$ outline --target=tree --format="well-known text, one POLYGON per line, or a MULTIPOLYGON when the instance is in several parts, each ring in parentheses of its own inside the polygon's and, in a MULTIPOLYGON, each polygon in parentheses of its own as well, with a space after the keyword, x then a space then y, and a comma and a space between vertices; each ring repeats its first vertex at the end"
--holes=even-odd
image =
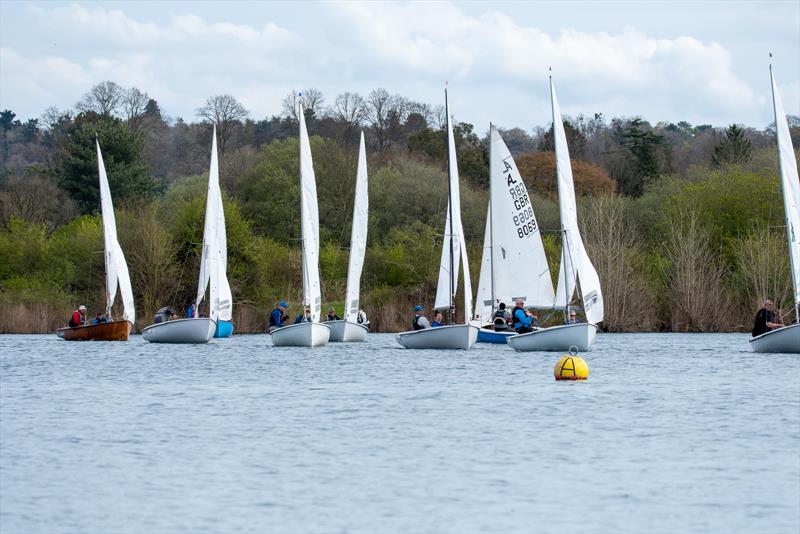
POLYGON ((337 96, 331 109, 332 116, 337 120, 345 123, 352 128, 360 126, 365 116, 366 111, 364 99, 357 93, 346 92, 337 96))
POLYGON ((216 125, 219 144, 219 151, 223 154, 236 126, 249 115, 249 111, 232 96, 227 94, 213 96, 208 98, 204 107, 197 109, 197 115, 216 125))
MULTIPOLYGON (((554 152, 534 152, 521 155, 515 158, 518 169, 527 187, 542 195, 555 199, 557 195, 557 181, 555 157, 554 152)), ((574 160, 571 161, 575 190, 577 195, 583 195, 598 196, 610 194, 614 191, 614 183, 602 167, 585 162, 574 160)))
POLYGON ((142 137, 133 132, 118 118, 100 115, 91 112, 80 114, 72 125, 66 147, 62 147, 63 155, 63 170, 61 174, 61 185, 73 199, 82 213, 93 213, 99 209, 99 193, 98 170, 95 139, 99 140, 108 177, 111 192, 115 201, 133 200, 152 197, 159 190, 159 185, 150 175, 147 167, 142 160, 142 137))
POLYGON ((629 121, 614 120, 615 135, 622 149, 622 158, 617 161, 617 165, 612 167, 611 174, 617 183, 618 191, 623 194, 636 197, 641 196, 647 184, 653 181, 660 174, 662 165, 659 150, 669 149, 663 146, 664 136, 654 131, 650 124, 637 117, 629 121))
POLYGON ((712 164, 716 167, 720 167, 726 164, 740 164, 748 162, 752 159, 752 143, 746 136, 744 129, 732 123, 727 130, 725 138, 718 144, 714 148, 712 159, 712 164))
POLYGON ((391 97, 386 89, 380 88, 372 91, 367 99, 366 119, 375 137, 377 150, 381 154, 388 146, 388 141, 387 130, 389 126, 389 116, 391 109, 391 97))
POLYGON ((283 115, 297 123, 298 119, 297 110, 298 102, 302 103, 303 109, 305 114, 306 122, 310 122, 315 118, 322 115, 324 104, 324 98, 323 93, 319 90, 314 88, 310 88, 303 91, 297 92, 293 90, 285 96, 282 103, 283 111, 283 115))
POLYGON ((126 95, 126 91, 119 85, 111 81, 105 81, 96 85, 89 90, 76 105, 77 110, 85 112, 93 112, 103 116, 110 116, 116 114, 122 105, 126 95))
POLYGON ((138 89, 133 87, 125 92, 121 105, 123 118, 128 124, 133 131, 138 132, 143 125, 144 120, 148 105, 151 100, 146 92, 142 92, 138 89))
MULTIPOLYGON (((587 142, 587 138, 572 122, 569 118, 563 120, 564 130, 571 159, 583 160, 585 149, 587 142)), ((554 151, 555 147, 553 137, 553 129, 552 126, 545 132, 540 144, 539 149, 543 151, 554 151)))

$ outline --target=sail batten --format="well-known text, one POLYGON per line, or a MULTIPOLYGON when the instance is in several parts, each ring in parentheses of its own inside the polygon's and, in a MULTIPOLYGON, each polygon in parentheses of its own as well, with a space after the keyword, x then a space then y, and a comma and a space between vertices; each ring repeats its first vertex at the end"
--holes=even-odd
POLYGON ((104 251, 106 274, 106 314, 110 317, 118 286, 123 306, 123 319, 135 323, 135 307, 129 273, 126 261, 117 236, 114 210, 106 171, 100 148, 99 141, 96 141, 101 204, 101 211, 104 233, 104 251))
POLYGON ((351 243, 345 304, 345 320, 356 323, 360 304, 360 281, 363 268, 367 240, 368 220, 368 181, 365 142, 364 135, 362 130, 360 140, 353 216, 351 238, 351 243))
POLYGON ((782 189, 784 201, 787 234, 792 275, 794 303, 796 311, 800 305, 800 254, 800 192, 800 183, 794 151, 784 109, 771 67, 770 72, 776 128, 776 132, 782 189))

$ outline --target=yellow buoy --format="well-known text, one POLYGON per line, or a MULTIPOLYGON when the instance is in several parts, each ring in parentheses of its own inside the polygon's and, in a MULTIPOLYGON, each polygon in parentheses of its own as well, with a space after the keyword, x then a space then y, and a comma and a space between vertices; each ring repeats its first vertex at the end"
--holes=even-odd
POLYGON ((589 373, 588 364, 577 355, 577 350, 570 349, 570 354, 562 356, 558 361, 554 369, 554 375, 556 380, 587 380, 589 373))

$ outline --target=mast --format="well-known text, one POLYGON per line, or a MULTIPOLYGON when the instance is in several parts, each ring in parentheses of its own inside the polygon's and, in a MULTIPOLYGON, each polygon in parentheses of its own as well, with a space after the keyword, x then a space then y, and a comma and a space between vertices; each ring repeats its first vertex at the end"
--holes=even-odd
POLYGON ((494 273, 495 265, 493 239, 493 221, 494 213, 492 208, 493 196, 493 184, 492 175, 494 167, 493 166, 493 153, 492 149, 493 137, 493 126, 490 121, 490 148, 489 152, 490 158, 490 169, 489 184, 490 188, 489 193, 489 223, 490 245, 490 277, 491 297, 492 303, 491 307, 492 313, 491 322, 494 323, 493 316, 495 309, 496 296, 495 287, 495 280, 494 273))
POLYGON ((451 163, 449 145, 449 136, 452 135, 452 129, 449 112, 448 102, 447 87, 445 87, 445 100, 448 143, 447 157, 448 197, 448 210, 450 234, 449 233, 450 277, 450 289, 449 293, 450 303, 450 324, 454 324, 455 320, 455 297, 454 264, 453 237, 454 228, 453 217, 452 194, 451 167, 451 163))

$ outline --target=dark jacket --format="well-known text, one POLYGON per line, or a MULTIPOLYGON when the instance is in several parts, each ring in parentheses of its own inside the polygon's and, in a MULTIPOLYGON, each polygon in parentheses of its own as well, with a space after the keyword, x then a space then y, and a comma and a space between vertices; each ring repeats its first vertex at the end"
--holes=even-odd
POLYGON ((754 326, 752 332, 752 336, 755 337, 763 334, 771 330, 767 325, 768 322, 775 322, 775 312, 767 310, 766 308, 762 308, 757 313, 754 322, 754 326))

